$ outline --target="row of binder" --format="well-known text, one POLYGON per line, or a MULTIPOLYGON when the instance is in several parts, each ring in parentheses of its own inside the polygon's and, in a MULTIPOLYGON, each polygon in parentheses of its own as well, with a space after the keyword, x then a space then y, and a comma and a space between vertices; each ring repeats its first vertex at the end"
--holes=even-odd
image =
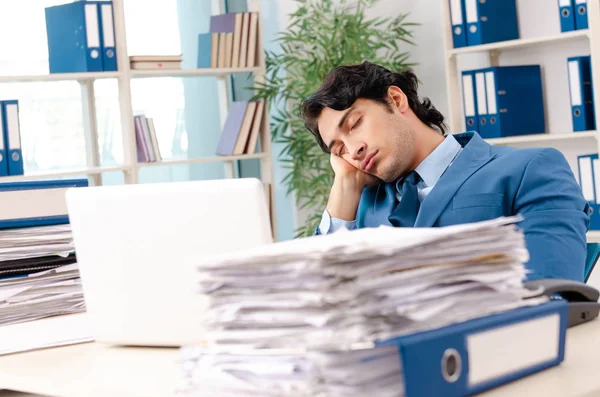
MULTIPOLYGON (((545 133, 545 119, 541 69, 539 65, 526 65, 522 66, 499 66, 462 72, 463 103, 466 129, 477 131, 485 139, 513 136, 545 133)), ((591 56, 567 57, 567 63, 572 123, 574 132, 591 131, 596 129, 591 64, 591 56)))
POLYGON ((558 0, 560 16, 561 32, 567 32, 576 30, 587 29, 588 27, 587 4, 587 0, 558 0))
POLYGON ((11 175, 23 175, 24 169, 21 146, 21 140, 19 116, 19 105, 18 100, 5 100, 0 102, 0 177, 11 175))
MULTIPOLYGON (((458 48, 516 39, 520 38, 516 0, 449 0, 453 42, 454 48, 458 48)), ((562 32, 574 31, 588 28, 587 0, 558 0, 558 13, 562 32)), ((556 2, 548 5, 556 8, 556 2)))
POLYGON ((484 1, 472 0, 449 0, 450 4, 450 15, 452 28, 453 44, 455 48, 477 45, 516 39, 520 37, 517 13, 516 0, 488 0, 484 1))
POLYGON ((578 171, 579 181, 582 191, 583 196, 588 202, 590 206, 590 230, 600 230, 600 162, 598 154, 578 155, 578 171))
POLYGON ((117 62, 112 1, 76 1, 71 3, 45 8, 46 27, 49 57, 49 67, 50 73, 69 73, 88 72, 117 71, 117 62))
POLYGON ((524 65, 522 66, 499 66, 462 72, 462 80, 465 122, 467 130, 476 131, 485 139, 509 136, 541 133, 545 133, 545 123, 542 86, 541 69, 539 65, 524 65))

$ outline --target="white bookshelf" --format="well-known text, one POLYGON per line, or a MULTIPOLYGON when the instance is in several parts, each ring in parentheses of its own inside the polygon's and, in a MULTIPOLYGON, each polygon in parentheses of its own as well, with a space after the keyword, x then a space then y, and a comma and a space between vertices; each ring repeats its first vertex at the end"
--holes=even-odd
POLYGON ((173 165, 190 164, 197 163, 211 163, 227 161, 235 161, 247 159, 261 159, 269 155, 269 153, 264 153, 260 153, 239 155, 227 156, 222 156, 206 157, 191 159, 170 159, 161 161, 153 162, 138 162, 137 165, 138 168, 147 167, 162 166, 173 165))
POLYGON ((129 169, 127 166, 100 166, 96 167, 80 167, 56 170, 54 171, 39 171, 29 172, 25 175, 0 177, 0 182, 10 182, 27 181, 45 179, 59 178, 79 176, 85 175, 92 176, 100 175, 104 173, 115 172, 123 172, 129 169))
POLYGON ((530 38, 511 40, 474 46, 470 46, 459 48, 453 48, 451 43, 451 47, 447 52, 447 56, 452 57, 462 54, 482 52, 493 51, 511 50, 528 47, 542 45, 551 45, 561 41, 565 41, 590 37, 589 30, 578 30, 574 31, 553 35, 530 38))
MULTIPOLYGON (((91 185, 101 185, 101 174, 111 172, 123 172, 126 185, 138 183, 140 169, 148 167, 168 166, 205 163, 223 163, 226 178, 236 177, 234 162, 249 159, 260 159, 261 181, 271 185, 271 211, 273 230, 276 236, 274 213, 273 169, 271 147, 271 135, 268 111, 266 107, 261 125, 260 138, 261 153, 230 156, 216 156, 200 158, 168 159, 156 162, 141 163, 137 161, 136 142, 131 92, 131 83, 133 79, 146 78, 156 78, 213 77, 217 78, 218 96, 217 101, 220 106, 221 130, 207 133, 220 134, 227 117, 230 98, 229 76, 239 73, 252 73, 256 82, 266 79, 266 66, 264 52, 264 41, 260 0, 247 0, 249 12, 257 12, 259 16, 256 67, 232 68, 133 70, 130 67, 125 21, 124 0, 113 0, 113 6, 118 72, 64 73, 37 75, 22 75, 0 76, 0 83, 25 83, 36 82, 77 81, 81 84, 84 115, 84 131, 86 142, 87 167, 43 172, 28 172, 24 175, 16 176, 0 177, 0 182, 7 182, 59 178, 73 176, 87 176, 91 185), (116 79, 118 84, 118 96, 123 144, 123 163, 116 166, 101 166, 100 161, 94 89, 94 81, 102 79, 116 79)), ((224 13, 223 0, 211 0, 213 15, 224 13)))
POLYGON ((584 131, 580 132, 559 133, 547 134, 537 134, 517 136, 487 139, 486 141, 495 145, 511 145, 525 143, 540 143, 565 140, 592 140, 598 138, 598 133, 595 131, 584 131))
POLYGON ((90 81, 104 79, 116 78, 121 77, 122 73, 120 72, 90 72, 88 73, 61 73, 37 75, 4 76, 0 76, 0 83, 16 83, 39 82, 72 81, 90 81))
MULTIPOLYGON (((508 53, 528 59, 523 64, 537 63, 528 54, 540 55, 541 51, 554 52, 559 48, 586 48, 591 56, 596 125, 600 125, 600 61, 600 0, 587 0, 588 14, 588 29, 554 34, 542 34, 518 39, 454 49, 449 5, 449 0, 441 0, 444 37, 448 109, 448 126, 453 133, 461 132, 466 130, 462 97, 461 70, 482 68, 474 56, 485 57, 488 66, 500 66, 500 56, 508 53), (467 64, 475 60, 476 66, 466 68, 462 58, 467 58, 467 64)), ((486 140, 489 144, 534 147, 554 147, 562 151, 566 157, 573 159, 575 146, 577 154, 600 153, 600 133, 596 131, 577 132, 561 130, 549 133, 506 137, 486 140)), ((590 231, 587 236, 589 242, 600 242, 600 231, 590 231)), ((548 120, 549 105, 545 104, 547 132, 550 127, 548 120)), ((551 82, 546 75, 543 88, 545 92, 551 82)), ((550 8, 556 7, 556 18, 558 22, 558 5, 555 0, 550 8)), ((574 174, 577 175, 576 164, 570 161, 574 174)), ((544 24, 543 18, 536 19, 535 23, 544 24)), ((567 55, 564 55, 564 63, 566 69, 567 55)), ((517 5, 521 1, 532 1, 530 0, 517 0, 517 5)), ((565 112, 567 117, 571 117, 569 112, 565 112)), ((543 4, 540 0, 534 4, 543 4)), ((568 79, 568 75, 564 74, 564 79, 568 79)), ((546 91, 545 100, 549 99, 546 91)), ((520 23, 520 32, 523 27, 520 23)))
POLYGON ((206 77, 210 76, 215 77, 225 77, 232 74, 239 73, 252 73, 257 74, 261 73, 261 67, 248 67, 246 68, 215 68, 193 69, 169 70, 168 69, 162 70, 131 70, 129 75, 133 78, 164 77, 206 77))

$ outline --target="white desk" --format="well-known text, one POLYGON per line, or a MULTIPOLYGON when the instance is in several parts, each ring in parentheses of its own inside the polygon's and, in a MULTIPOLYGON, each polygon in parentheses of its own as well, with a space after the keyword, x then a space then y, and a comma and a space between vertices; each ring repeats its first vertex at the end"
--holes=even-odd
MULTIPOLYGON (((77 345, 30 352, 0 357, 0 389, 6 389, 59 397, 101 397, 112 396, 166 397, 175 395, 174 390, 181 377, 178 349, 126 348, 110 347, 95 343, 77 345)), ((585 397, 600 396, 600 319, 568 330, 566 354, 565 360, 561 365, 479 395, 485 397, 543 396, 548 397, 585 397)), ((14 397, 11 392, 0 392, 0 397, 14 397)))

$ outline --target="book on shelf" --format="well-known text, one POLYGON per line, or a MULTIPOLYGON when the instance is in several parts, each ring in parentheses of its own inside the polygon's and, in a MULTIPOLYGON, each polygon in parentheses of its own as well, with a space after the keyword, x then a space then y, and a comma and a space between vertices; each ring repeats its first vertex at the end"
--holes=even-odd
POLYGON ((135 129, 137 158, 138 162, 156 162, 162 160, 155 128, 153 118, 147 117, 144 114, 134 115, 134 123, 135 129))
POLYGON ((145 56, 130 56, 130 68, 137 70, 172 69, 181 69, 182 55, 147 55, 145 56))
POLYGON ((211 16, 209 32, 200 34, 198 40, 198 68, 234 68, 255 67, 257 62, 258 18, 258 12, 245 12, 243 13, 229 13, 211 16))
POLYGON ((257 101, 235 101, 231 104, 216 151, 218 155, 225 156, 249 154, 255 153, 258 139, 261 129, 264 112, 264 100, 257 101))

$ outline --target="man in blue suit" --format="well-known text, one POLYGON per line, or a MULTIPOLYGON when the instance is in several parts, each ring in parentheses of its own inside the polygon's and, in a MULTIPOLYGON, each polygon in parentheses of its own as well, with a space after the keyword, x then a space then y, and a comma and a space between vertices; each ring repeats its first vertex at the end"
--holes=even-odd
POLYGON ((489 145, 475 131, 454 135, 446 133, 444 118, 428 100, 420 101, 417 92, 418 80, 412 72, 394 73, 380 66, 366 62, 359 65, 338 67, 328 74, 320 88, 302 104, 302 113, 305 123, 323 150, 329 153, 335 177, 323 218, 315 234, 330 234, 343 226, 350 229, 386 225, 401 227, 439 227, 521 214, 524 220, 520 223, 530 255, 528 279, 561 278, 582 281, 586 254, 586 233, 589 227, 589 207, 566 160, 560 151, 550 148, 519 149, 489 145))

